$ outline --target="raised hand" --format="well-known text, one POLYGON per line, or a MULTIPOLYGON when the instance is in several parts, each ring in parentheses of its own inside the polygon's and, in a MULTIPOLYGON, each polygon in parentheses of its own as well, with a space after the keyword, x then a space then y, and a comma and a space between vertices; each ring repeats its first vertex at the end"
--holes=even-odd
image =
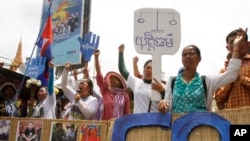
POLYGON ((65 69, 70 70, 70 69, 72 66, 73 65, 69 62, 68 61, 65 65, 65 69))
POLYGON ((100 54, 100 49, 99 51, 98 49, 94 51, 94 54, 97 58, 100 54))
POLYGON ((26 63, 27 69, 26 75, 30 76, 29 77, 37 79, 39 75, 41 75, 43 72, 45 68, 46 62, 46 57, 42 57, 38 56, 38 57, 32 59, 31 62, 28 62, 26 63))
POLYGON ((133 59, 133 63, 137 64, 139 60, 139 59, 136 55, 133 59))
POLYGON ((122 44, 118 47, 119 52, 123 52, 125 48, 125 46, 126 45, 122 44))
POLYGON ((84 57, 84 61, 88 61, 89 62, 91 58, 92 55, 97 48, 98 48, 99 44, 100 37, 95 34, 92 34, 92 32, 88 32, 90 33, 85 34, 83 39, 79 37, 78 39, 80 43, 80 48, 81 52, 84 57))
POLYGON ((245 41, 245 37, 247 34, 247 27, 244 31, 242 28, 239 28, 239 32, 238 32, 236 37, 233 43, 235 46, 240 46, 238 45, 245 46, 247 43, 247 41, 245 41))

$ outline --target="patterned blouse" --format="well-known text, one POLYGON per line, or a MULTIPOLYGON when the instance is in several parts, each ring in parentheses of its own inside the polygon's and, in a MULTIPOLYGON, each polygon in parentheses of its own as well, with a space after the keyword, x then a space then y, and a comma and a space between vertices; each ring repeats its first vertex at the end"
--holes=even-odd
POLYGON ((199 74, 197 72, 194 77, 193 80, 188 83, 184 81, 181 74, 176 77, 176 79, 173 90, 173 112, 178 113, 184 113, 202 111, 207 111, 205 101, 206 103, 205 93, 202 80, 199 74))

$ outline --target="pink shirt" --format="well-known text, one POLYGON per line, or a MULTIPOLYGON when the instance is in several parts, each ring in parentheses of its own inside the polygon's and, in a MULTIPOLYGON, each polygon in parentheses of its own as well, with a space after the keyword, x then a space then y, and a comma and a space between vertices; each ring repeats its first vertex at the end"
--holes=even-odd
MULTIPOLYGON (((97 74, 96 78, 97 82, 98 87, 99 86, 101 94, 102 94, 103 104, 104 106, 102 114, 102 120, 109 120, 113 118, 113 109, 114 111, 113 104, 115 96, 109 89, 108 86, 107 82, 104 79, 102 74, 97 74)), ((124 105, 123 115, 128 114, 130 114, 130 105, 129 98, 127 94, 125 94, 124 101, 125 107, 124 105)))

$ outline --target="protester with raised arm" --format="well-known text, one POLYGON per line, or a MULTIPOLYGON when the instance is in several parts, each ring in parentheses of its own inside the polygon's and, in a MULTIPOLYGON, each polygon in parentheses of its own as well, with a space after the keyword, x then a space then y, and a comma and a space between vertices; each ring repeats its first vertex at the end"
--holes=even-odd
POLYGON ((68 116, 67 114, 69 120, 92 120, 94 117, 97 111, 98 107, 98 100, 94 97, 93 96, 93 85, 92 80, 88 79, 90 78, 85 79, 81 79, 79 83, 78 90, 74 90, 74 88, 69 86, 67 83, 68 81, 68 74, 71 67, 72 66, 71 63, 66 63, 63 72, 61 81, 62 89, 64 93, 70 101, 72 103, 69 111, 68 116))

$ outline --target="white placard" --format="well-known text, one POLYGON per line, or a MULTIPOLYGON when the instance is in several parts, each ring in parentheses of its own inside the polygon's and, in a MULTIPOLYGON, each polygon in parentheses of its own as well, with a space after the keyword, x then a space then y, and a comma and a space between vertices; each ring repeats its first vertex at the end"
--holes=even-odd
MULTIPOLYGON (((134 14, 134 43, 136 51, 141 54, 152 54, 152 64, 153 77, 160 81, 162 77, 161 60, 161 55, 165 54, 168 55, 174 55, 178 51, 180 44, 181 37, 180 18, 180 14, 175 10, 166 8, 162 9, 152 8, 142 8, 135 11, 134 14)), ((158 101, 162 98, 159 94, 152 90, 152 94, 151 99, 153 101, 158 101)))

